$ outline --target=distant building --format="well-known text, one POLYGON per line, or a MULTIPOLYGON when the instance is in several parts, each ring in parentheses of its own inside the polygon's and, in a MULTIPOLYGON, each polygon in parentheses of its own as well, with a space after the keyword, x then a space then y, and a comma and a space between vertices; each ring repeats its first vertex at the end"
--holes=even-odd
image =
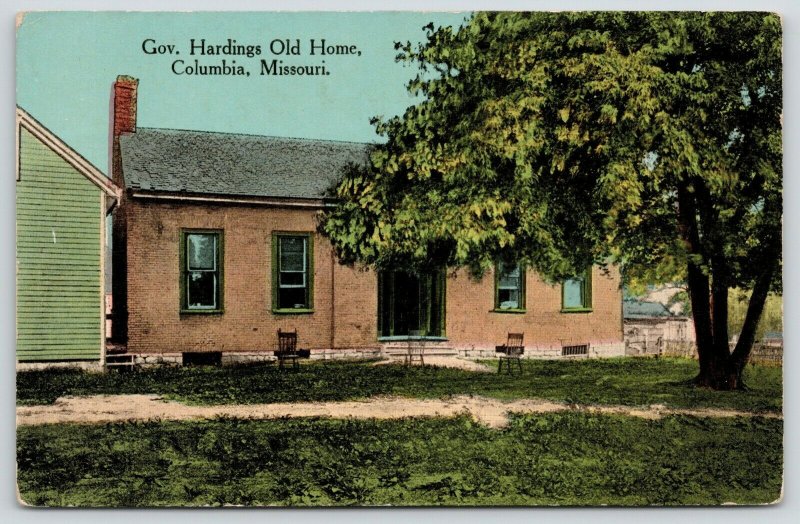
POLYGON ((81 362, 101 364, 104 360, 106 331, 104 299, 106 216, 118 202, 119 190, 105 175, 21 108, 16 109, 17 141, 16 218, 17 301, 16 305, 17 363, 81 362))
POLYGON ((631 299, 624 299, 623 304, 623 318, 626 355, 630 356, 656 354, 662 353, 667 343, 689 344, 694 342, 695 336, 692 318, 674 314, 663 304, 659 302, 631 299))

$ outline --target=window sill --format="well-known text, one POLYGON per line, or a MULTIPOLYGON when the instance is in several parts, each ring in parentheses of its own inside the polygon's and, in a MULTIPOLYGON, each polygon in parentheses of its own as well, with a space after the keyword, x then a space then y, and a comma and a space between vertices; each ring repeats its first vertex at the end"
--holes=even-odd
POLYGON ((297 314, 301 315, 308 314, 313 314, 315 310, 306 308, 298 308, 296 309, 272 309, 272 313, 278 315, 290 315, 297 314))
POLYGON ((589 307, 590 308, 563 308, 561 309, 561 313, 589 313, 593 312, 593 308, 589 307))
POLYGON ((523 308, 514 308, 502 309, 496 308, 489 311, 495 313, 514 314, 524 314, 528 311, 527 310, 523 308))
POLYGON ((197 309, 180 309, 180 315, 220 315, 224 313, 224 309, 205 310, 197 309))

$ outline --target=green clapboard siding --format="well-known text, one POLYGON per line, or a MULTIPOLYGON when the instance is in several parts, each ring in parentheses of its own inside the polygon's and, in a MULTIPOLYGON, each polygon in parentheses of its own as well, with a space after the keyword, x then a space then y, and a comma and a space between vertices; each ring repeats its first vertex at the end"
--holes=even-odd
POLYGON ((101 356, 102 336, 101 284, 101 190, 63 159, 22 127, 20 137, 20 179, 17 183, 17 360, 22 361, 72 360, 99 360, 101 356))

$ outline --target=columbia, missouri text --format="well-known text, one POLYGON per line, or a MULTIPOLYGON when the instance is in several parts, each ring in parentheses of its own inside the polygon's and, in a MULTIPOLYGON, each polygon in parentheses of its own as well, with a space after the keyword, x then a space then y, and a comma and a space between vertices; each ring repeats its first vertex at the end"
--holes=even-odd
POLYGON ((156 38, 147 38, 142 41, 141 50, 144 54, 154 56, 173 56, 170 66, 172 74, 183 76, 236 76, 249 77, 253 73, 259 76, 331 76, 330 66, 326 59, 332 57, 358 57, 362 54, 357 45, 349 43, 332 42, 324 38, 311 38, 304 41, 298 38, 277 38, 260 43, 229 38, 223 41, 200 38, 190 38, 187 47, 169 41, 156 38), (183 52, 188 51, 188 56, 180 56, 183 52))

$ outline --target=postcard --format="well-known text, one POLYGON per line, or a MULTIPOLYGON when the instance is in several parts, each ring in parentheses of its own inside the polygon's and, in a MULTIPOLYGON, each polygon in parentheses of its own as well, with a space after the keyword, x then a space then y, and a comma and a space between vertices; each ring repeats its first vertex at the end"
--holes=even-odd
POLYGON ((30 12, 17 15, 16 234, 17 491, 22 505, 53 507, 388 506, 666 506, 778 503, 783 494, 782 135, 782 28, 780 15, 762 12, 30 12))

